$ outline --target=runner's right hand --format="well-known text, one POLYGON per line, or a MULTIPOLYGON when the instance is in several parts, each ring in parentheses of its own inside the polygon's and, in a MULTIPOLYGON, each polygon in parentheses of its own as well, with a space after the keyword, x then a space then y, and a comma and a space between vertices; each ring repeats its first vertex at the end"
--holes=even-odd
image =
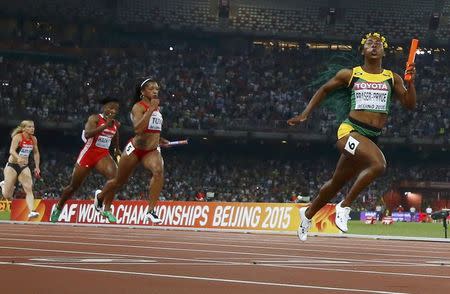
POLYGON ((292 118, 287 121, 288 125, 293 126, 298 124, 307 120, 308 116, 308 114, 303 112, 303 113, 292 118))
POLYGON ((108 114, 106 117, 106 124, 108 127, 112 127, 114 124, 114 115, 112 114, 108 114))
POLYGON ((151 99, 150 104, 150 109, 154 111, 155 110, 158 108, 160 101, 159 99, 151 99))

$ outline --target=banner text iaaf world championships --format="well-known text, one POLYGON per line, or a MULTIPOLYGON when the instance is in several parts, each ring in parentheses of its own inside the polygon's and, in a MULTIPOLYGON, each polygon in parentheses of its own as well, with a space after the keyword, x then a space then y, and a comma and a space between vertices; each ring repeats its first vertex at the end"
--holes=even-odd
MULTIPOLYGON (((299 222, 298 210, 300 206, 296 204, 274 203, 237 203, 215 202, 169 202, 161 201, 155 209, 157 213, 163 221, 159 226, 222 229, 289 231, 296 230, 299 222)), ((148 209, 147 201, 115 201, 111 210, 117 218, 118 224, 131 225, 153 225, 144 219, 148 209)), ((107 223, 106 219, 96 212, 91 201, 68 201, 63 210, 60 217, 60 222, 79 223, 107 223)), ((334 224, 334 206, 328 205, 317 214, 314 220, 313 232, 324 232, 337 233, 338 231, 334 224)), ((55 200, 36 200, 36 210, 42 215, 35 221, 48 221, 50 215, 56 204, 55 200)), ((25 221, 27 216, 27 208, 24 200, 13 200, 11 219, 25 221)))

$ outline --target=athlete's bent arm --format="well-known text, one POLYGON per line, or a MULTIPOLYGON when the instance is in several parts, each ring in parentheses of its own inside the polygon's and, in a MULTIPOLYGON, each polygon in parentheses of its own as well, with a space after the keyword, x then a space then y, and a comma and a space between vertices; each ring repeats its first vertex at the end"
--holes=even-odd
POLYGON ((96 115, 91 115, 85 125, 84 134, 86 139, 88 139, 95 136, 100 133, 108 127, 107 124, 102 125, 98 127, 96 127, 98 122, 98 116, 96 115))
POLYGON ((136 134, 142 133, 146 130, 149 123, 149 120, 153 112, 157 110, 159 102, 159 100, 157 99, 152 99, 150 102, 150 107, 144 113, 143 109, 144 110, 142 106, 138 104, 135 104, 132 109, 132 118, 134 130, 136 134))
POLYGON ((16 134, 12 139, 10 148, 9 152, 11 156, 15 158, 15 159, 18 163, 22 163, 21 161, 25 160, 16 152, 20 141, 21 134, 16 134))
POLYGON ((398 74, 394 73, 394 92, 397 98, 404 107, 410 110, 414 109, 416 106, 416 90, 414 84, 415 68, 414 68, 409 71, 412 75, 412 79, 411 80, 407 82, 408 87, 406 89, 405 87, 402 79, 398 74))

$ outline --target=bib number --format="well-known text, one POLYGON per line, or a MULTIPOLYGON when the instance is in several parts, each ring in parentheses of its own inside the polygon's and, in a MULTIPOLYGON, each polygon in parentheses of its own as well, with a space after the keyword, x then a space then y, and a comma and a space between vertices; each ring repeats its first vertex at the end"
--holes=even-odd
POLYGON ((135 148, 132 143, 133 142, 129 142, 126 146, 125 148, 125 152, 128 156, 129 155, 135 150, 135 148))
POLYGON ((387 111, 387 107, 388 91, 379 91, 371 90, 373 91, 365 90, 355 91, 355 109, 361 109, 377 111, 387 111))
POLYGON ((19 152, 19 156, 24 157, 28 157, 32 151, 33 147, 31 146, 24 146, 24 148, 23 146, 19 152))
POLYGON ((351 136, 350 135, 345 145, 344 149, 350 153, 350 154, 355 155, 355 152, 357 148, 360 143, 360 142, 351 136))
POLYGON ((163 121, 162 117, 160 113, 155 111, 152 115, 149 120, 148 127, 149 130, 161 131, 162 129, 162 125, 163 121))
POLYGON ((103 136, 99 136, 97 140, 95 145, 98 147, 106 149, 109 149, 111 142, 111 138, 109 137, 103 136))

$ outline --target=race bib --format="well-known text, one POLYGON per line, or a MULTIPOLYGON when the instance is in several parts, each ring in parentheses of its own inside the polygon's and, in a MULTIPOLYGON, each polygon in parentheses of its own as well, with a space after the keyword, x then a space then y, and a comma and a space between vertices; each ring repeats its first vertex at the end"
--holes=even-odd
POLYGON ((153 112, 149 120, 148 128, 149 130, 160 131, 162 130, 162 126, 163 120, 161 113, 157 111, 156 111, 154 112, 153 112))
POLYGON ((19 156, 24 157, 29 157, 29 156, 33 149, 33 146, 31 145, 25 145, 20 149, 19 154, 19 156))
POLYGON ((353 109, 360 110, 386 111, 387 111, 387 107, 390 88, 386 82, 377 82, 359 81, 354 84, 353 88, 355 100, 355 108, 353 109))
POLYGON ((132 143, 133 142, 129 142, 126 146, 125 148, 125 152, 128 156, 129 155, 135 150, 135 148, 132 143))
POLYGON ((359 90, 355 92, 355 110, 365 110, 386 111, 387 109, 387 105, 388 93, 387 91, 365 90, 359 90))
POLYGON ((96 141, 95 146, 96 146, 100 148, 109 149, 111 142, 112 139, 110 137, 104 136, 99 136, 96 141))
POLYGON ((344 149, 350 153, 350 154, 355 155, 355 152, 360 142, 351 136, 349 136, 349 137, 344 148, 344 149))

